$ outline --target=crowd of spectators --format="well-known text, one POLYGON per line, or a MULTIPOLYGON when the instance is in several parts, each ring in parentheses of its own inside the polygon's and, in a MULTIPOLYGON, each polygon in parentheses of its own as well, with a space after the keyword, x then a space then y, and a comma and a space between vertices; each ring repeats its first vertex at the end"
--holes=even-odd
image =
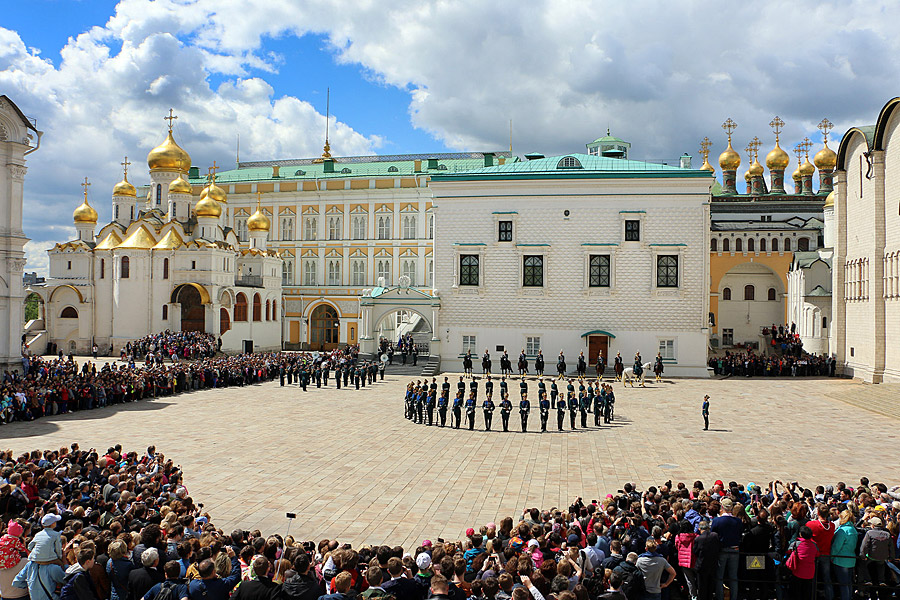
POLYGON ((122 349, 120 355, 121 360, 128 361, 145 360, 148 364, 153 363, 161 364, 165 358, 174 362, 181 359, 188 360, 194 360, 213 357, 221 349, 221 339, 212 334, 201 332, 178 331, 174 332, 167 330, 163 332, 149 335, 134 341, 129 341, 122 349))
POLYGON ((799 357, 787 355, 764 355, 751 352, 736 352, 726 351, 724 355, 710 357, 708 364, 713 370, 715 375, 752 377, 756 376, 783 377, 812 376, 835 376, 836 360, 831 356, 826 357, 809 354, 805 354, 799 357))
POLYGON ((784 356, 791 356, 799 358, 803 355, 803 346, 799 333, 796 332, 796 324, 791 322, 790 326, 772 324, 772 326, 763 328, 763 336, 767 338, 769 346, 774 350, 779 351, 784 356))
POLYGON ((776 480, 766 485, 715 482, 712 486, 668 482, 641 492, 629 483, 616 493, 587 502, 579 498, 567 508, 526 509, 519 515, 468 529, 460 540, 425 540, 416 547, 362 544, 358 548, 334 539, 311 540, 237 529, 227 534, 188 492, 179 466, 151 447, 141 454, 115 445, 104 452, 72 447, 21 454, 0 451, 0 596, 36 600, 344 600, 380 598, 387 600, 654 600, 658 598, 722 598, 726 586, 732 598, 811 599, 817 591, 826 598, 897 598, 896 555, 900 489, 862 479, 854 488, 841 484, 809 488, 776 480))

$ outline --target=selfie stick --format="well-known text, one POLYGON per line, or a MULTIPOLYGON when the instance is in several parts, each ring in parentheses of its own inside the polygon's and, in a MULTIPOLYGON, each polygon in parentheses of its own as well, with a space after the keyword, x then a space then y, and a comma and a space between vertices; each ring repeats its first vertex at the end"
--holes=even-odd
MULTIPOLYGON (((286 513, 287 517, 289 521, 288 526, 286 530, 285 539, 288 537, 292 521, 296 518, 296 513, 286 513)), ((281 561, 279 559, 273 579, 278 578, 279 570, 281 565, 281 561)))

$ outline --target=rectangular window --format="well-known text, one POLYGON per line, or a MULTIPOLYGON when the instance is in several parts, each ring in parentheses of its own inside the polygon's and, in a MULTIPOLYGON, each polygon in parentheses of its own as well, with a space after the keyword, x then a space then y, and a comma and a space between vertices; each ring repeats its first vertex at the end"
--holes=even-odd
POLYGON ((610 287, 610 255, 590 255, 589 287, 610 287))
POLYGON ((525 351, 527 355, 536 355, 541 348, 541 338, 538 336, 527 336, 526 339, 525 351))
POLYGON ((381 259, 376 261, 377 273, 376 283, 381 286, 382 284, 377 281, 383 278, 383 280, 383 286, 389 286, 391 282, 391 262, 387 259, 381 259))
POLYGON ((499 221, 498 237, 498 241, 503 242, 512 242, 513 238, 513 225, 512 221, 499 221))
POLYGON ((351 273, 352 285, 358 286, 362 286, 366 284, 366 264, 364 259, 356 259, 351 262, 351 273))
POLYGON ((317 221, 315 217, 312 217, 304 219, 304 240, 317 240, 317 221))
POLYGON ((733 329, 722 329, 722 345, 728 347, 733 346, 733 329))
POLYGON ((543 256, 538 255, 536 256, 523 256, 523 286, 528 287, 541 287, 544 285, 543 280, 543 256))
POLYGON ((415 216, 411 215, 407 215, 403 217, 402 224, 402 235, 403 239, 415 239, 416 237, 417 221, 415 216))
POLYGON ((352 218, 352 238, 355 240, 359 240, 366 239, 366 218, 363 216, 356 216, 352 218))
POLYGON ((625 241, 640 241, 640 220, 625 220, 625 241))
POLYGON ((339 260, 329 260, 328 263, 328 285, 333 286, 337 286, 341 285, 341 265, 339 260))
POLYGON ((670 339, 666 339, 664 340, 659 340, 659 347, 658 349, 660 354, 663 359, 674 360, 675 358, 674 344, 674 340, 670 339))
POLYGON ((659 255, 657 258, 657 287, 670 288, 678 288, 678 255, 659 255))
POLYGON ((316 262, 313 260, 307 260, 303 262, 304 274, 303 281, 304 285, 309 286, 313 286, 317 285, 316 268, 316 262))
POLYGON ((328 221, 328 240, 339 240, 342 238, 341 225, 341 217, 330 217, 328 221))
POLYGON ((416 263, 415 259, 407 259, 402 262, 401 271, 401 275, 407 277, 409 281, 410 286, 417 286, 416 273, 416 263))
POLYGON ((464 354, 470 351, 474 354, 477 353, 476 335, 462 335, 462 353, 464 354))
POLYGON ((293 240, 293 218, 286 217, 281 219, 281 240, 286 241, 293 240))
POLYGON ((391 239, 391 221, 389 216, 379 216, 377 222, 377 239, 384 240, 391 239))
POLYGON ((459 285, 472 286, 479 286, 479 255, 460 255, 460 276, 459 285))

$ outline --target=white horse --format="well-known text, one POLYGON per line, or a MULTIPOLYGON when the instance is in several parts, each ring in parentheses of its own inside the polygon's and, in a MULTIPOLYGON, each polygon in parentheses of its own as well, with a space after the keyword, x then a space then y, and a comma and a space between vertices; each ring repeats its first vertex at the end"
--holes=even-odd
POLYGON ((634 385, 634 380, 638 381, 641 387, 645 387, 645 382, 646 374, 651 370, 651 363, 648 362, 643 364, 642 372, 640 377, 634 377, 634 367, 628 367, 624 369, 622 378, 623 388, 626 384, 630 384, 633 389, 634 385))

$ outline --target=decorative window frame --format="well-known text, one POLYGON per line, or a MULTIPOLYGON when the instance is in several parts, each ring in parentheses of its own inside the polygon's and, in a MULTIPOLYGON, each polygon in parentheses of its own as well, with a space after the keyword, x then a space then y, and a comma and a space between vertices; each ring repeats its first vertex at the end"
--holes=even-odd
POLYGON ((492 213, 493 222, 492 233, 492 245, 504 247, 508 247, 517 245, 518 222, 518 212, 514 211, 498 211, 492 213), (512 221, 512 240, 503 242, 499 241, 499 221, 512 221))
POLYGON ((453 277, 451 288, 455 294, 466 295, 476 295, 483 296, 486 291, 486 283, 485 260, 487 245, 483 243, 455 243, 454 248, 453 277), (460 264, 461 256, 471 254, 478 255, 479 259, 478 285, 460 285, 460 264))
POLYGON ((620 243, 623 247, 630 248, 647 247, 646 224, 646 211, 642 210, 623 210, 619 211, 620 221, 620 243), (638 241, 626 241, 625 236, 625 221, 639 220, 640 233, 640 238, 638 241))
POLYGON ((585 296, 592 297, 606 297, 615 295, 616 285, 615 269, 616 265, 616 256, 619 247, 619 243, 582 243, 583 263, 583 273, 582 290, 585 296), (609 271, 610 285, 607 287, 590 287, 590 257, 593 255, 608 255, 610 259, 609 271))
POLYGON ((651 292, 652 296, 662 298, 676 298, 683 299, 685 296, 684 275, 685 269, 685 256, 686 244, 649 244, 652 251, 651 269, 650 278, 651 292), (677 255, 678 259, 678 287, 659 287, 657 284, 657 263, 659 255, 677 255))
POLYGON ((550 244, 516 244, 516 248, 518 256, 517 265, 517 295, 522 297, 535 296, 543 296, 547 295, 548 281, 548 271, 549 255, 551 247, 550 244), (538 287, 524 286, 524 260, 525 256, 542 256, 542 286, 538 287))
POLYGON ((656 348, 659 353, 660 342, 665 341, 672 341, 672 351, 673 357, 669 358, 663 357, 664 364, 678 364, 678 352, 679 342, 677 336, 667 337, 662 336, 658 336, 657 341, 656 348))

